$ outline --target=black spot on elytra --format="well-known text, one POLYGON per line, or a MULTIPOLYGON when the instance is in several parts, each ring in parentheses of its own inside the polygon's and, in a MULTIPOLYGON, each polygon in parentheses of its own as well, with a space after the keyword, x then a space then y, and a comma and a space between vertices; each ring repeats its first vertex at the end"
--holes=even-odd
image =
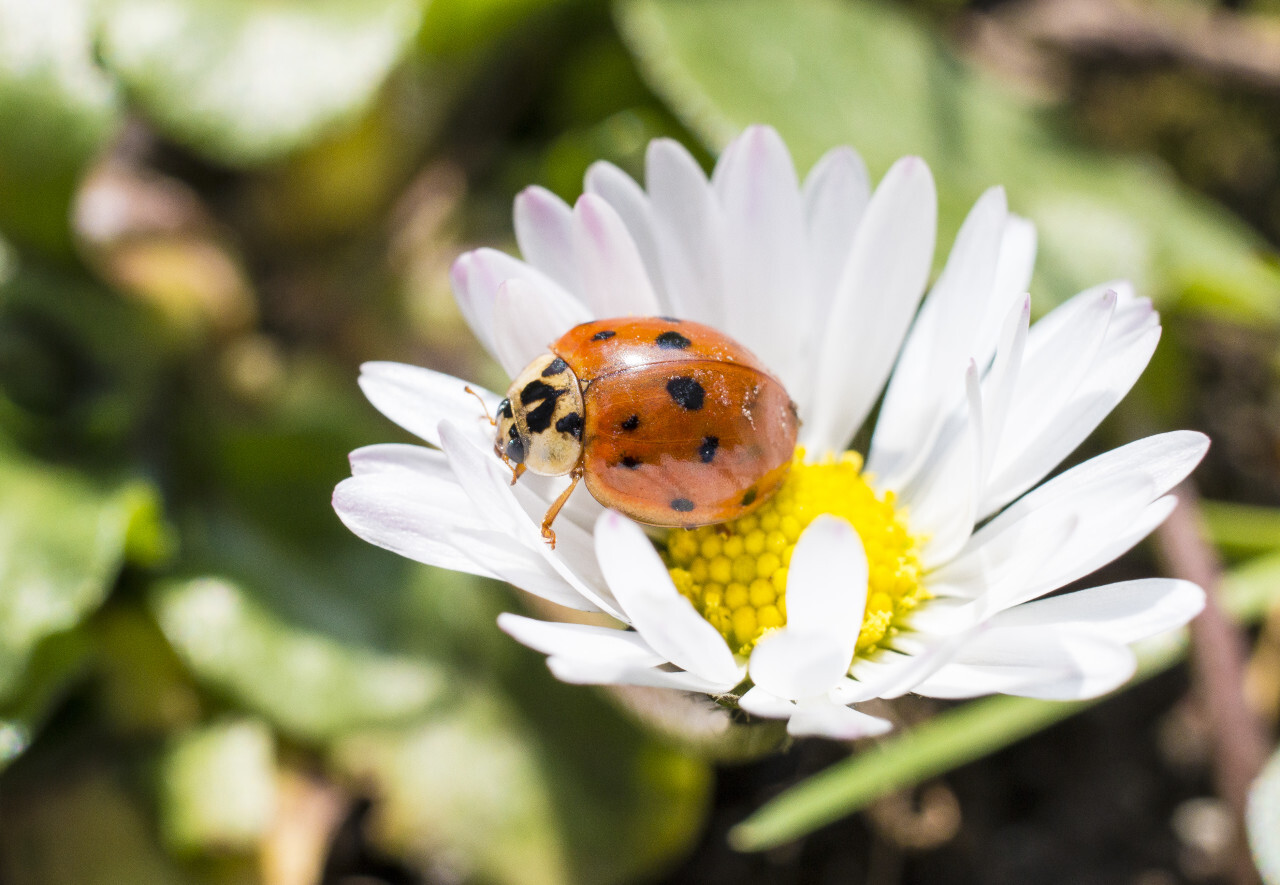
POLYGON ((621 428, 626 431, 635 431, 639 426, 640 422, 639 415, 634 414, 629 417, 620 423, 621 428))
POLYGON ((678 512, 689 512, 693 510, 695 505, 690 499, 684 498, 676 498, 670 502, 670 508, 678 512))
POLYGON ((699 382, 692 377, 678 376, 670 379, 667 383, 666 388, 669 394, 676 403, 687 410, 693 411, 701 409, 704 403, 705 395, 705 390, 699 382))
POLYGON ((691 343, 690 339, 674 331, 665 331, 657 336, 655 340, 657 345, 661 348, 668 349, 684 349, 689 347, 691 343))
POLYGON ((657 318, 668 322, 678 324, 682 322, 681 320, 673 317, 667 316, 660 316, 657 318))
POLYGON ((501 418, 509 420, 513 418, 513 410, 509 399, 505 398, 499 403, 498 409, 498 413, 501 418))
POLYGON ((719 445, 718 437, 712 436, 706 436, 702 441, 698 449, 699 458, 703 464, 712 463, 719 445))
POLYGON ((642 462, 637 458, 627 455, 622 458, 620 463, 625 467, 633 470, 638 468, 642 462))
POLYGON ((571 412, 558 420, 555 426, 556 430, 562 433, 566 433, 571 435, 577 439, 581 439, 583 424, 582 414, 575 412, 571 412))
POLYGON ((600 341, 607 340, 615 336, 616 332, 613 330, 603 330, 594 334, 591 339, 593 341, 600 341))
POLYGON ((752 487, 745 493, 741 501, 741 506, 749 506, 754 503, 758 496, 757 488, 752 487))
POLYGON ((563 373, 568 367, 567 363, 562 358, 556 357, 541 373, 541 377, 551 377, 563 373))

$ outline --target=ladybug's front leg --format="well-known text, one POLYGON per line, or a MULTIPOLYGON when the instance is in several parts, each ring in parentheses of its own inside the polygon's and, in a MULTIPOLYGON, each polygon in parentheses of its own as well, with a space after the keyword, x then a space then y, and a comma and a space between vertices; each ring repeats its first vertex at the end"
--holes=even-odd
POLYGON ((494 449, 495 454, 512 470, 512 474, 511 485, 514 486, 527 468, 524 463, 519 463, 513 464, 507 456, 500 445, 495 444, 494 449))
POLYGON ((583 475, 583 467, 579 465, 570 472, 571 482, 552 504, 546 513, 541 528, 542 537, 547 540, 553 550, 555 547, 556 537, 551 525, 573 491, 583 475))

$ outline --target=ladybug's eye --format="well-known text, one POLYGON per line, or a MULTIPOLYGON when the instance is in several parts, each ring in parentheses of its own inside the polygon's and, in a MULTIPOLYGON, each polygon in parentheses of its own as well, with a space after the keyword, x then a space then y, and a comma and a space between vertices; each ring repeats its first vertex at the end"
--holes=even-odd
POLYGON ((505 446, 505 452, 508 459, 515 463, 523 463, 525 459, 526 453, 524 442, 520 437, 516 427, 512 425, 508 432, 509 439, 505 446))

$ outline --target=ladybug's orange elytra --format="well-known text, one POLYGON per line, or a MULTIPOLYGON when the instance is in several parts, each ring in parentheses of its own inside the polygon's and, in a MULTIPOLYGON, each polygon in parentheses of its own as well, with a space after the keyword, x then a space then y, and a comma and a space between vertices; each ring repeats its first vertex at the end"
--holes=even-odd
POLYGON ((495 451, 513 468, 513 483, 525 469, 541 475, 570 475, 573 481, 546 513, 541 532, 554 545, 553 521, 580 478, 600 504, 650 525, 691 527, 729 521, 759 507, 780 485, 790 465, 799 426, 795 407, 782 385, 748 350, 714 329, 698 323, 661 317, 596 320, 571 329, 517 376, 497 411, 495 451))

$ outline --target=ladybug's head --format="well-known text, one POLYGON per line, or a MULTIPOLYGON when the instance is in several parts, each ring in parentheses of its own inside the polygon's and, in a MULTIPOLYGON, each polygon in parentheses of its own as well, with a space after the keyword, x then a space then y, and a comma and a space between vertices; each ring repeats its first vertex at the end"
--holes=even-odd
POLYGON ((515 379, 497 410, 495 448, 508 463, 524 466, 534 473, 553 476, 567 474, 577 466, 582 457, 583 399, 577 377, 563 360, 550 352, 537 357, 515 379))

